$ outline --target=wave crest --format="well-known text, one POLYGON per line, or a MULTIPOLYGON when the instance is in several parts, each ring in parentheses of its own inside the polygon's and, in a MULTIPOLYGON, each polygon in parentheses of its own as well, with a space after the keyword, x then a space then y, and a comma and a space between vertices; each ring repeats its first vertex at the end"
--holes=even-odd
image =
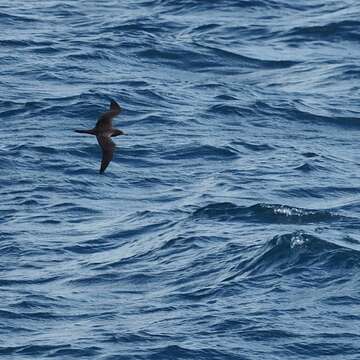
POLYGON ((202 218, 215 219, 221 221, 239 221, 244 220, 248 221, 272 223, 295 223, 297 224, 308 223, 329 222, 350 219, 344 216, 336 214, 329 210, 312 210, 284 205, 260 203, 250 206, 239 206, 230 202, 224 202, 222 203, 213 203, 200 208, 194 211, 193 216, 196 218, 202 218))

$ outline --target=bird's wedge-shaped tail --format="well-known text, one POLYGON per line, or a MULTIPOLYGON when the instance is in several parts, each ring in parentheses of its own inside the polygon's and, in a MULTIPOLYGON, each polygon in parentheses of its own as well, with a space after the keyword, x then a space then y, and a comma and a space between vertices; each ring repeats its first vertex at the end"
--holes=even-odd
POLYGON ((113 158, 113 154, 116 146, 115 145, 111 138, 117 136, 126 134, 123 131, 112 127, 112 119, 120 113, 122 109, 114 100, 111 100, 110 109, 102 114, 101 115, 98 120, 95 127, 93 129, 85 130, 75 130, 75 132, 80 133, 86 134, 95 135, 102 150, 102 158, 100 172, 102 175, 113 158))
POLYGON ((96 134, 94 130, 95 129, 91 129, 89 130, 74 130, 75 132, 80 133, 93 135, 97 135, 96 134))

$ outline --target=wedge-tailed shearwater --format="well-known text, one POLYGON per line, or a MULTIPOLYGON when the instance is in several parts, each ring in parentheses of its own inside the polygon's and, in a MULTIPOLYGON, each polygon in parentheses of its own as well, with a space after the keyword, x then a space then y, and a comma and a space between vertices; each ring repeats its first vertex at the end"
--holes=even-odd
POLYGON ((115 143, 110 139, 113 137, 126 134, 123 131, 112 127, 112 119, 119 114, 122 110, 120 106, 112 99, 110 105, 110 110, 103 113, 98 120, 94 128, 89 130, 75 130, 75 132, 80 133, 88 134, 96 136, 99 144, 102 149, 102 158, 100 170, 100 174, 103 174, 113 157, 113 153, 115 149, 115 143))

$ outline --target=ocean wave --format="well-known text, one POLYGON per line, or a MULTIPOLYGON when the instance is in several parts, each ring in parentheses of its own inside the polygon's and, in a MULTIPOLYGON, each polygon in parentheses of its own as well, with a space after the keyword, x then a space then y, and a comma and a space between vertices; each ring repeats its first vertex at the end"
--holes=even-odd
POLYGON ((95 346, 84 349, 74 347, 69 344, 64 345, 34 345, 12 346, 8 346, 0 347, 0 354, 7 355, 14 355, 19 354, 25 356, 42 356, 45 354, 50 357, 59 356, 93 356, 97 355, 100 348, 95 346))
MULTIPOLYGON (((358 269, 360 257, 360 251, 355 249, 329 242, 319 237, 311 235, 302 231, 295 231, 297 232, 281 235, 277 235, 254 251, 253 249, 252 255, 242 260, 232 269, 233 275, 227 278, 226 281, 233 280, 237 278, 245 279, 266 274, 281 274, 285 276, 302 273, 307 274, 311 268, 322 269, 330 272, 321 274, 324 282, 333 280, 333 276, 337 271, 341 276, 345 276, 347 271, 358 269)), ((317 281, 320 283, 320 279, 313 279, 317 281)))
POLYGON ((287 111, 288 115, 291 115, 292 118, 302 121, 311 121, 312 123, 323 122, 331 125, 332 124, 340 127, 354 127, 358 128, 360 125, 360 117, 336 116, 329 116, 317 114, 312 111, 300 109, 295 108, 287 111))
POLYGON ((20 47, 22 48, 43 47, 51 46, 55 43, 51 41, 37 41, 29 39, 25 40, 13 39, 4 39, 0 40, 0 45, 4 47, 14 48, 18 48, 20 47))
POLYGON ((188 49, 184 47, 178 48, 171 47, 173 48, 154 48, 142 50, 137 51, 136 55, 144 60, 148 60, 154 62, 159 62, 181 69, 186 70, 196 68, 199 70, 204 70, 209 69, 213 67, 221 67, 221 64, 205 54, 188 49))
POLYGON ((250 206, 239 206, 233 203, 227 202, 223 203, 215 203, 204 206, 197 209, 193 212, 192 216, 200 219, 214 219, 218 221, 245 221, 271 223, 307 224, 323 222, 328 223, 340 221, 349 221, 352 219, 335 213, 330 210, 313 210, 275 204, 267 204, 261 203, 250 206))
POLYGON ((261 144, 256 143, 252 143, 244 141, 243 141, 236 140, 231 143, 235 145, 240 145, 245 148, 252 151, 257 152, 267 151, 271 151, 275 149, 273 146, 266 143, 259 143, 261 144))
POLYGON ((0 12, 0 22, 1 20, 4 24, 11 25, 18 23, 27 23, 38 22, 42 20, 39 18, 32 17, 26 16, 16 15, 3 12, 0 12))
POLYGON ((235 354, 232 355, 227 353, 222 352, 214 348, 209 347, 207 348, 194 348, 176 345, 167 345, 154 350, 152 357, 154 359, 165 360, 170 358, 168 357, 183 358, 190 358, 195 357, 201 359, 215 359, 223 357, 224 355, 230 359, 231 359, 233 355, 235 359, 235 354))
POLYGON ((309 172, 314 171, 320 168, 316 166, 307 162, 305 162, 305 163, 299 166, 295 167, 295 170, 298 170, 304 172, 309 172))
POLYGON ((202 44, 196 44, 196 46, 207 50, 211 52, 216 55, 219 55, 222 59, 237 60, 239 61, 238 65, 245 65, 249 67, 253 66, 266 69, 273 69, 288 68, 297 65, 301 62, 293 60, 274 60, 264 59, 247 56, 231 51, 220 48, 202 44))
POLYGON ((166 151, 161 157, 168 160, 179 160, 201 158, 214 159, 233 159, 238 157, 238 153, 236 149, 235 149, 230 146, 222 147, 218 147, 210 145, 200 145, 194 146, 183 147, 172 150, 166 151))
POLYGON ((250 108, 226 104, 222 103, 217 103, 219 104, 214 104, 210 106, 208 112, 212 114, 227 115, 231 115, 239 117, 246 117, 253 114, 254 110, 250 108))
POLYGON ((309 39, 316 40, 325 40, 332 41, 337 40, 358 41, 360 38, 360 32, 356 30, 360 25, 360 21, 348 20, 341 20, 343 21, 331 22, 323 25, 303 26, 293 28, 288 34, 292 39, 299 36, 308 41, 309 39))
MULTIPOLYGON (((212 10, 217 9, 218 4, 216 4, 209 0, 202 1, 201 3, 195 0, 182 0, 181 2, 174 0, 154 0, 152 3, 163 6, 166 12, 169 12, 177 14, 189 13, 200 13, 207 10, 212 10)), ((238 9, 246 8, 261 9, 267 8, 271 9, 276 9, 280 7, 280 6, 277 2, 272 0, 268 1, 260 0, 225 0, 222 4, 223 8, 229 11, 234 11, 238 9)), ((287 3, 281 4, 286 7, 287 3)))

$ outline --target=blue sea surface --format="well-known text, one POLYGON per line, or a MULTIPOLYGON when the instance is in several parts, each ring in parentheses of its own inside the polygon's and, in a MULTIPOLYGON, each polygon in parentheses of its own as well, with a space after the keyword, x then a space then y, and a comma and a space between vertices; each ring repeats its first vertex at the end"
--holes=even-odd
POLYGON ((360 2, 356 0, 103 0, 99 1, 81 0, 0 0, 0 359, 22 359, 171 360, 175 359, 236 360, 360 359, 360 2), (125 109, 113 122, 129 135, 115 138, 117 151, 104 176, 99 174, 101 151, 94 137, 74 133, 73 129, 93 128, 99 115, 108 108, 111 97, 125 109))

